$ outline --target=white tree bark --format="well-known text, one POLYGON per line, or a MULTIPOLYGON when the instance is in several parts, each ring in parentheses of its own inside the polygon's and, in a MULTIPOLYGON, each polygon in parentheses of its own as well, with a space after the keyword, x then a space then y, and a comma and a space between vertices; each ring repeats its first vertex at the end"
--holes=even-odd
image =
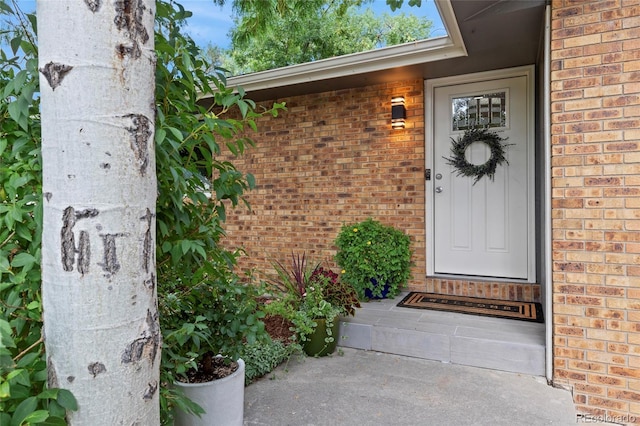
POLYGON ((153 0, 38 0, 37 5, 41 96, 44 214, 42 265, 44 324, 50 386, 70 389, 78 400, 79 410, 68 415, 71 425, 159 425, 159 371, 161 338, 158 324, 155 267, 155 220, 156 184, 154 142, 154 84, 155 58, 153 36, 155 6, 153 0))

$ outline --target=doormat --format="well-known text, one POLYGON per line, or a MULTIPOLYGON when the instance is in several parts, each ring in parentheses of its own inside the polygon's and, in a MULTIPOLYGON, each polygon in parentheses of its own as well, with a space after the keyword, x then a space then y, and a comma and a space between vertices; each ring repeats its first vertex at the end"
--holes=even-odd
POLYGON ((447 295, 419 292, 410 292, 397 306, 402 307, 453 312, 467 314, 543 323, 544 321, 541 303, 531 302, 523 302, 478 298, 462 296, 447 295))

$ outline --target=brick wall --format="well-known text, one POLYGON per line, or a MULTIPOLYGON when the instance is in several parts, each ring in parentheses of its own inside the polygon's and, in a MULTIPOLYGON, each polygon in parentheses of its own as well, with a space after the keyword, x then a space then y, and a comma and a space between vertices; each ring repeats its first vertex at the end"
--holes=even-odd
POLYGON ((640 423, 640 262, 640 0, 553 0, 552 5, 552 83, 553 267, 554 337, 554 382, 572 387, 578 412, 601 416, 619 423, 640 423))
POLYGON ((333 243, 343 223, 353 223, 371 217, 403 230, 411 237, 414 263, 408 289, 436 293, 508 300, 540 301, 540 286, 536 283, 528 283, 484 280, 480 281, 431 278, 426 277, 425 243, 424 124, 423 80, 413 80, 347 90, 333 91, 278 100, 287 104, 288 109, 277 118, 266 117, 257 123, 259 132, 251 137, 258 143, 241 158, 233 160, 239 169, 254 173, 258 187, 248 195, 253 211, 238 210, 229 216, 225 229, 229 232, 225 243, 232 247, 243 247, 248 254, 240 261, 240 270, 253 270, 258 279, 274 272, 270 263, 274 260, 288 262, 292 252, 305 253, 313 259, 337 270, 333 260, 335 253, 333 243), (403 94, 407 104, 407 126, 405 130, 392 130, 390 126, 390 99, 403 94))
POLYGON ((226 227, 229 237, 226 244, 243 247, 248 255, 240 263, 241 269, 252 269, 259 273, 272 272, 270 260, 289 261, 292 251, 302 253, 335 269, 333 241, 344 223, 353 223, 370 217, 405 231, 411 237, 415 266, 410 287, 424 290, 425 282, 424 111, 422 79, 347 90, 333 91, 278 100, 286 102, 288 109, 277 118, 268 117, 258 122, 259 133, 251 136, 258 145, 234 163, 239 169, 254 173, 258 187, 248 197, 254 211, 239 210, 229 216, 226 227), (405 96, 407 109, 407 125, 405 130, 391 130, 391 97, 405 96))

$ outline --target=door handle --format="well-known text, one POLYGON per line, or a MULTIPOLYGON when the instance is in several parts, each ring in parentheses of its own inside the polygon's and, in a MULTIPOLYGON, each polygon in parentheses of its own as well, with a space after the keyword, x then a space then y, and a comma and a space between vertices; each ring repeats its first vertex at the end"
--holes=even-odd
POLYGON ((443 188, 441 186, 437 186, 435 189, 436 194, 437 193, 439 193, 443 192, 443 188))

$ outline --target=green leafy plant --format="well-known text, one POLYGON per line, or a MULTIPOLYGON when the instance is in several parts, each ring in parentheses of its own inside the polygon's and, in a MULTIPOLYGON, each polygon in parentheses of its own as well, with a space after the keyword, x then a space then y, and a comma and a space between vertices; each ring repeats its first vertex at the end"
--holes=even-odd
POLYGON ((227 207, 245 203, 244 194, 255 186, 254 177, 238 170, 232 162, 220 159, 223 148, 235 155, 241 155, 254 142, 244 134, 256 128, 255 119, 265 114, 277 115, 284 105, 276 103, 271 109, 258 112, 254 102, 245 98, 242 89, 227 87, 224 75, 209 64, 192 39, 181 32, 181 23, 192 14, 175 2, 157 1, 155 43, 157 53, 156 82, 157 113, 155 137, 158 187, 157 218, 157 263, 160 324, 164 340, 161 374, 161 416, 164 424, 170 424, 176 408, 200 414, 202 410, 184 398, 171 385, 176 381, 194 380, 193 375, 204 372, 210 358, 219 354, 234 362, 241 354, 244 345, 267 341, 268 337, 261 321, 263 314, 257 306, 257 288, 243 283, 233 271, 239 253, 222 247, 227 207), (206 103, 201 99, 210 96, 206 103))
MULTIPOLYGON (((317 325, 308 309, 302 310, 308 290, 309 278, 318 265, 309 266, 305 254, 300 255, 291 254, 291 266, 287 267, 279 261, 272 262, 277 275, 266 283, 271 298, 265 306, 265 311, 270 315, 277 315, 289 321, 293 324, 295 344, 298 349, 303 349, 300 345, 306 341, 306 337, 312 333, 317 325)), ((330 316, 332 321, 337 314, 330 305, 325 303, 322 307, 325 311, 321 312, 319 307, 316 315, 330 316)), ((317 294, 314 299, 318 298, 317 294)))
MULTIPOLYGON (((325 297, 324 285, 326 282, 326 277, 321 277, 309 282, 306 291, 299 309, 306 317, 314 322, 313 329, 317 328, 316 319, 325 319, 329 329, 342 311, 339 307, 332 305, 325 297)), ((305 340, 309 333, 303 333, 302 340, 305 340)))
POLYGON ((361 307, 356 291, 351 285, 339 279, 339 275, 332 271, 321 266, 319 266, 313 270, 310 279, 310 283, 320 283, 323 291, 323 298, 334 306, 340 309, 340 315, 345 316, 350 315, 355 316, 355 308, 361 307))
POLYGON ((390 226, 386 226, 375 220, 369 218, 362 222, 342 227, 335 241, 338 250, 335 259, 342 270, 341 280, 351 284, 356 290, 361 300, 374 297, 382 297, 386 290, 388 297, 395 297, 411 276, 411 256, 410 239, 408 235, 390 226))
POLYGON ((242 196, 256 185, 253 175, 241 173, 231 162, 219 158, 223 147, 236 156, 255 143, 243 133, 256 128, 255 119, 265 114, 277 115, 284 105, 276 103, 271 109, 257 113, 255 102, 245 99, 243 90, 227 87, 224 75, 211 67, 194 41, 181 33, 180 23, 192 14, 173 2, 158 1, 157 5, 155 43, 158 60, 156 71, 157 120, 155 137, 158 185, 158 198, 157 207, 158 267, 163 270, 180 268, 186 273, 191 273, 213 255, 219 263, 233 264, 227 252, 219 249, 219 240, 225 234, 222 225, 226 218, 227 205, 236 206, 241 202, 247 203, 242 196), (212 96, 206 103, 201 100, 206 95, 212 96))
POLYGON ((16 24, 0 34, 8 42, 0 51, 0 354, 0 425, 42 424, 65 425, 66 410, 77 410, 76 400, 68 390, 47 387, 47 373, 42 332, 40 283, 41 279, 40 259, 42 222, 42 168, 40 152, 39 81, 37 66, 37 48, 35 40, 35 15, 23 13, 14 5, 0 0, 0 13, 11 17, 16 24))
POLYGON ((291 348, 283 342, 275 340, 271 340, 265 343, 258 342, 253 344, 248 344, 244 347, 242 358, 245 362, 245 384, 248 385, 258 378, 262 377, 275 369, 279 365, 291 356, 292 352, 291 348))
POLYGON ((175 408, 198 414, 204 413, 202 408, 186 399, 178 389, 169 385, 177 381, 189 382, 208 381, 216 377, 211 360, 220 353, 230 362, 244 355, 246 345, 263 347, 268 345, 270 339, 261 320, 264 316, 257 303, 258 287, 242 284, 229 268, 211 263, 206 263, 186 281, 177 276, 171 277, 165 276, 166 281, 163 286, 163 294, 159 301, 160 315, 164 341, 163 345, 161 377, 164 385, 161 403, 163 424, 171 424, 175 408))
POLYGON ((259 287, 238 283, 238 278, 227 268, 211 263, 207 263, 195 273, 190 281, 184 281, 177 277, 165 284, 165 292, 159 303, 165 331, 163 353, 165 366, 175 373, 177 379, 188 382, 187 371, 200 369, 197 363, 207 353, 215 355, 221 354, 232 360, 237 360, 242 354, 244 345, 267 341, 268 337, 264 330, 264 325, 260 320, 265 315, 258 307, 257 299, 259 292, 259 287))
MULTIPOLYGON (((231 162, 216 160, 222 145, 234 154, 240 154, 253 143, 241 134, 246 129, 255 129, 254 119, 263 114, 275 114, 285 106, 276 103, 271 109, 258 113, 253 102, 244 98, 242 90, 227 89, 224 77, 199 58, 199 50, 191 40, 180 33, 180 24, 190 13, 174 2, 158 1, 156 18, 157 84, 156 148, 158 179, 157 239, 159 295, 161 300, 182 285, 185 306, 196 292, 204 291, 204 282, 215 283, 208 291, 222 291, 229 307, 240 305, 244 307, 235 320, 212 332, 208 330, 209 312, 199 316, 195 305, 193 318, 174 328, 164 321, 164 330, 172 334, 166 341, 180 341, 183 348, 205 347, 219 331, 243 336, 222 348, 232 356, 247 341, 260 335, 260 312, 251 310, 253 293, 229 273, 235 262, 235 253, 220 248, 226 203, 234 206, 241 202, 243 193, 254 186, 253 176, 239 172, 231 162), (213 101, 206 108, 199 101, 202 94, 213 94, 213 101), (223 116, 232 109, 239 111, 234 120, 223 116), (216 275, 221 269, 224 277, 216 275)), ((74 397, 66 390, 47 388, 46 361, 41 333, 40 253, 42 225, 42 181, 40 147, 39 91, 35 34, 35 15, 14 10, 15 4, 0 0, 0 13, 10 15, 16 25, 0 34, 7 42, 0 51, 0 248, 0 418, 0 424, 65 424, 65 411, 77 409, 74 397)), ((161 399, 163 423, 171 422, 170 410, 177 405, 197 411, 197 407, 171 393, 168 385, 182 367, 183 358, 172 359, 169 349, 163 358, 161 399)))

